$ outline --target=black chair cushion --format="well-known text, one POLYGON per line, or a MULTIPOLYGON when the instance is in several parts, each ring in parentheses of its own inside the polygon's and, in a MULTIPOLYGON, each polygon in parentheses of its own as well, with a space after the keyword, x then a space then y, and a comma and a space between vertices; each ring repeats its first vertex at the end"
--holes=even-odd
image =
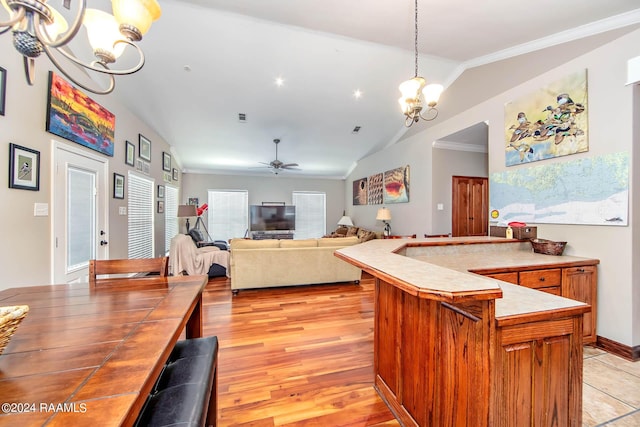
POLYGON ((210 336, 212 337, 190 338, 192 339, 181 340, 176 343, 167 363, 170 363, 178 359, 183 358, 213 354, 217 356, 218 348, 218 341, 216 336, 210 336))

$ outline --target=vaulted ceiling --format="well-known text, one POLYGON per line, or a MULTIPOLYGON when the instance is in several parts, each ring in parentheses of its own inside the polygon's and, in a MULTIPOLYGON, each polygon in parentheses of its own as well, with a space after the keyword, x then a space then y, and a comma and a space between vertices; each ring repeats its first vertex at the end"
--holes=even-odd
MULTIPOLYGON (((343 178, 358 160, 434 123, 421 121, 407 131, 397 100, 399 83, 414 76, 414 1, 265 0, 160 0, 164 13, 141 42, 147 60, 143 70, 131 76, 118 78, 114 95, 169 142, 184 171, 244 174, 271 173, 259 163, 275 160, 274 139, 279 137, 278 158, 285 163, 299 163, 300 171, 286 171, 287 175, 343 178), (246 121, 239 121, 239 114, 246 114, 246 121)), ((521 2, 502 0, 481 3, 476 0, 419 0, 419 73, 429 81, 446 85, 439 106, 441 120, 495 94, 570 58, 561 47, 570 44, 570 52, 576 56, 633 29, 640 23, 640 10, 637 0, 584 1, 580 0, 521 2), (498 62, 502 78, 483 80, 498 62)))

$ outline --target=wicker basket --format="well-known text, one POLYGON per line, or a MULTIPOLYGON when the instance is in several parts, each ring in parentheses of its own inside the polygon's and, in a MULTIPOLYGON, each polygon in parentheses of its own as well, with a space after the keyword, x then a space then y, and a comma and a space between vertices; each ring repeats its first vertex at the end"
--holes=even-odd
POLYGON ((558 242, 542 239, 530 239, 534 252, 537 253, 550 255, 554 255, 558 256, 562 254, 567 243, 568 242, 558 242))
POLYGON ((0 307, 0 355, 9 342, 13 334, 21 322, 27 314, 29 310, 29 306, 25 305, 15 306, 0 307))

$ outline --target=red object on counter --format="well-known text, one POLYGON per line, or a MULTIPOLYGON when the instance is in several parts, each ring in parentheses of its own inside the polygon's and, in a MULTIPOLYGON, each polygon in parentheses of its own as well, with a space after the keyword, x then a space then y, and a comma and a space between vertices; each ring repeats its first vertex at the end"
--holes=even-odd
POLYGON ((512 222, 508 223, 508 226, 513 227, 525 227, 526 225, 526 223, 514 221, 515 222, 512 222))

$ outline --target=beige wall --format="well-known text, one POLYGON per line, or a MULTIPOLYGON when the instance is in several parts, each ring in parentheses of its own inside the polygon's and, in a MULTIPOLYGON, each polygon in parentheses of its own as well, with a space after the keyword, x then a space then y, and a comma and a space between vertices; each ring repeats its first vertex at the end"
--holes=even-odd
MULTIPOLYGON (((411 164, 411 203, 392 206, 394 233, 422 233, 432 229, 435 222, 432 213, 437 200, 432 197, 432 186, 438 186, 432 173, 432 142, 482 121, 489 123, 489 174, 505 170, 503 136, 504 104, 577 70, 588 69, 590 152, 546 161, 550 163, 567 161, 621 151, 633 153, 630 178, 630 225, 625 227, 538 224, 538 235, 547 239, 568 241, 567 254, 600 259, 598 292, 598 335, 631 346, 640 345, 640 285, 638 227, 640 204, 640 190, 633 172, 640 166, 638 143, 638 108, 634 112, 633 105, 638 106, 638 89, 631 86, 625 86, 627 60, 640 54, 640 31, 635 31, 533 78, 522 79, 521 83, 447 120, 417 124, 425 130, 380 152, 361 160, 345 184, 347 207, 354 217, 368 220, 375 215, 375 206, 351 206, 351 182, 356 179, 403 164, 411 164)), ((476 84, 483 87, 490 86, 492 82, 479 80, 476 84)), ((500 73, 492 73, 485 78, 500 80, 500 73)), ((446 102, 447 91, 444 91, 442 103, 446 102)))
MULTIPOLYGON (((48 71, 54 68, 45 56, 36 59, 36 84, 28 87, 23 74, 22 57, 16 53, 11 44, 11 36, 0 37, 0 65, 7 70, 7 86, 5 115, 0 117, 0 164, 5 172, 1 174, 3 182, 0 186, 0 197, 3 206, 0 210, 0 224, 3 243, 0 247, 0 267, 3 279, 0 283, 0 289, 24 285, 46 284, 51 282, 51 250, 52 246, 51 205, 52 184, 51 179, 52 148, 54 140, 69 144, 81 150, 86 150, 101 156, 96 152, 56 136, 45 131, 48 84, 48 71), (8 164, 9 142, 40 151, 40 191, 28 191, 8 188, 8 164), (45 203, 49 205, 49 217, 33 217, 34 203, 45 203)), ((112 199, 113 172, 127 176, 133 168, 125 165, 125 140, 135 143, 137 155, 138 133, 142 134, 152 141, 152 155, 151 176, 157 184, 162 183, 161 153, 170 149, 170 145, 122 105, 116 103, 111 95, 88 95, 116 115, 115 148, 114 157, 103 156, 109 163, 109 221, 108 228, 109 254, 111 258, 127 258, 127 216, 118 215, 118 207, 127 206, 127 191, 124 200, 112 199)), ((164 214, 155 214, 155 254, 161 254, 164 247, 164 214)))
MULTIPOLYGON (((263 202, 284 202, 288 205, 292 204, 292 191, 316 191, 326 193, 327 217, 327 233, 335 230, 338 221, 341 217, 344 209, 344 180, 297 178, 293 173, 268 176, 246 176, 185 173, 183 177, 183 198, 180 203, 185 203, 189 197, 198 197, 200 204, 208 202, 208 190, 248 190, 249 205, 257 205, 263 202)), ((211 235, 215 240, 215 230, 209 230, 211 235)), ((206 215, 202 220, 207 221, 206 215)), ((181 230, 185 227, 182 222, 181 230)))

